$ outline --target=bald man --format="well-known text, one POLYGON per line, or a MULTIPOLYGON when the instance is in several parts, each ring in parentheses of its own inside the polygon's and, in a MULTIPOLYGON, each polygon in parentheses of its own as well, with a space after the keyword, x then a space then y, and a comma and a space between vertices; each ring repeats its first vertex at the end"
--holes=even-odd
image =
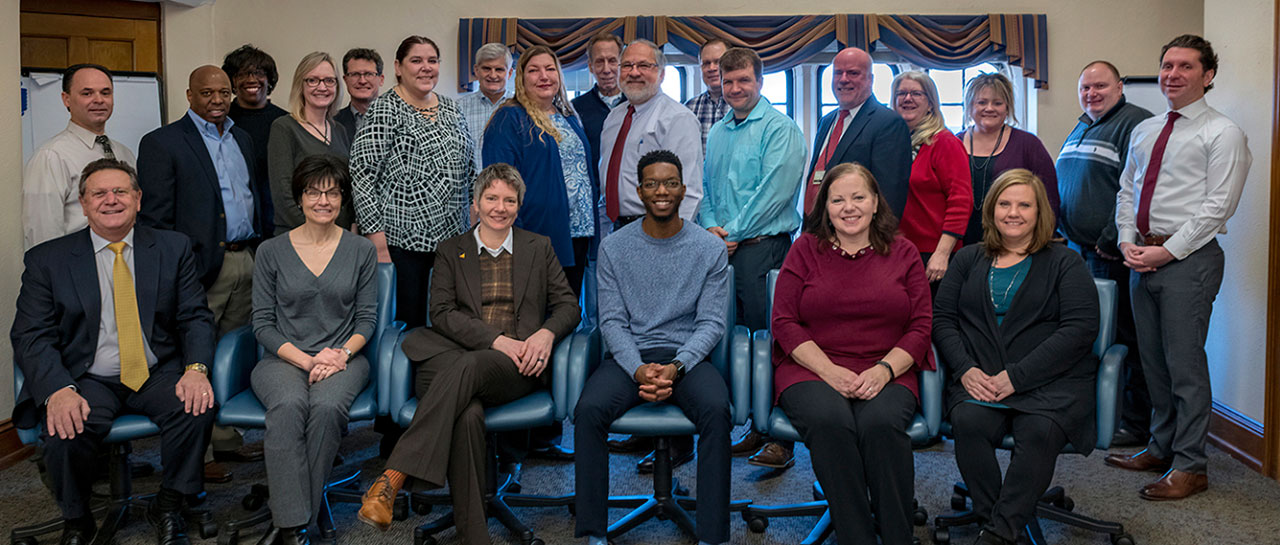
POLYGON ((821 117, 809 168, 805 176, 804 209, 806 213, 811 210, 823 175, 837 164, 855 162, 867 167, 874 176, 895 215, 901 219, 908 195, 908 181, 912 163, 910 133, 904 121, 894 112, 876 100, 872 93, 873 77, 871 56, 861 49, 850 47, 838 52, 831 64, 832 90, 839 103, 839 109, 821 117))

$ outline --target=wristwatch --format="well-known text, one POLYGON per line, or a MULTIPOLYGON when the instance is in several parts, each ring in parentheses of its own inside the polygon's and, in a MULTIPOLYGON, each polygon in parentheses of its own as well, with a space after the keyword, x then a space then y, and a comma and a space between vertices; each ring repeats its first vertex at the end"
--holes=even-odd
POLYGON ((682 361, 678 360, 673 360, 668 364, 674 365, 676 370, 676 375, 673 381, 674 383, 678 383, 685 377, 686 373, 686 369, 685 365, 682 361))
POLYGON ((345 353, 347 357, 347 361, 351 360, 353 356, 353 352, 351 350, 344 346, 343 345, 340 349, 345 353))
POLYGON ((187 365, 184 369, 184 371, 194 370, 208 376, 209 370, 207 366, 202 363, 197 362, 187 365))

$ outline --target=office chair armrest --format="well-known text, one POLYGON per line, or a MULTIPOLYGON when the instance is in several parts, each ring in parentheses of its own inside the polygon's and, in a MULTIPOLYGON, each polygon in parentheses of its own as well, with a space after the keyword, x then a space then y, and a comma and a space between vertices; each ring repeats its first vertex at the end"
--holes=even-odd
POLYGON ((586 381, 590 375, 599 365, 602 357, 600 333, 596 327, 588 330, 575 332, 571 336, 572 342, 566 378, 565 401, 564 405, 566 416, 573 420, 577 403, 585 386, 586 381))
POLYGON ((398 421, 401 407, 413 396, 414 370, 412 363, 402 350, 402 344, 408 332, 402 330, 397 332, 394 338, 386 341, 392 345, 390 356, 390 365, 387 388, 385 388, 387 401, 386 414, 390 415, 397 423, 407 425, 398 421))
POLYGON ((1100 362, 1097 375, 1096 392, 1097 408, 1096 412, 1097 424, 1097 437, 1096 448, 1101 449, 1108 449, 1118 423, 1119 415, 1120 400, 1123 393, 1123 365, 1129 349, 1125 346, 1117 344, 1110 347, 1104 354, 1100 362))
POLYGON ((250 386, 250 375, 258 360, 258 346, 251 325, 245 325, 230 331, 218 341, 213 362, 210 366, 210 380, 214 393, 215 402, 221 405, 250 386))
POLYGON ((941 431, 942 411, 944 386, 943 381, 944 370, 942 360, 934 352, 937 369, 930 371, 921 371, 918 378, 921 407, 921 412, 924 416, 929 433, 931 438, 937 438, 941 431))
POLYGON ((551 393, 553 400, 554 414, 557 421, 563 420, 567 414, 567 401, 568 377, 574 334, 572 333, 559 342, 555 347, 552 355, 551 368, 551 393))
POLYGON ((766 330, 753 331, 751 340, 752 362, 752 413, 753 427, 756 431, 767 434, 769 430, 770 417, 774 403, 773 379, 774 371, 771 356, 772 344, 773 340, 770 331, 766 330))
POLYGON ((749 329, 741 325, 735 325, 726 333, 730 336, 728 345, 730 397, 731 401, 731 418, 735 426, 744 424, 750 415, 752 406, 752 393, 751 389, 753 360, 751 348, 751 338, 749 329))
POLYGON ((362 351, 369 361, 373 374, 378 416, 389 416, 391 408, 390 393, 392 379, 392 364, 395 354, 398 350, 400 337, 404 330, 404 322, 393 322, 383 329, 381 336, 377 339, 370 340, 362 351))

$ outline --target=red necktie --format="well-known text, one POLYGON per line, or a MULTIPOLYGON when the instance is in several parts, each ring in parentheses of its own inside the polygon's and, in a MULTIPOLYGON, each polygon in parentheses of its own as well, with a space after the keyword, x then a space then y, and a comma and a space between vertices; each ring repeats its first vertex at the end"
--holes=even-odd
POLYGON ((1149 218, 1150 206, 1167 143, 1175 122, 1182 115, 1175 111, 1169 111, 1166 123, 1153 147, 1150 161, 1145 173, 1136 220, 1136 224, 1140 235, 1146 236, 1150 234, 1149 218))
POLYGON ((836 121, 831 130, 827 143, 822 150, 811 174, 810 184, 806 184, 805 199, 805 211, 806 215, 813 207, 813 201, 816 197, 821 180, 816 178, 818 172, 827 170, 827 164, 832 157, 842 135, 845 121, 849 114, 848 110, 841 109, 836 121))
POLYGON ((629 105, 622 125, 620 129, 611 153, 606 178, 606 212, 611 221, 616 222, 620 215, 619 192, 618 184, 622 157, 625 143, 632 121, 635 110, 634 105, 629 105))

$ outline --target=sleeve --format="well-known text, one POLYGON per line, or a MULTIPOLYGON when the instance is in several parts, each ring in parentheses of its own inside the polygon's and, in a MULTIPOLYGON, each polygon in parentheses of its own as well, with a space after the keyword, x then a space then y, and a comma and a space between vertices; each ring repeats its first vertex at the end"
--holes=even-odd
POLYGON ((28 250, 38 244, 67 234, 64 216, 64 205, 72 190, 70 182, 73 175, 68 169, 67 165, 54 151, 43 148, 36 151, 27 163, 23 176, 23 206, 24 250, 28 250))
MULTIPOLYGON (((686 187, 686 191, 680 206, 680 217, 693 222, 698 216, 699 205, 703 197, 703 147, 701 141, 700 125, 696 117, 687 111, 674 110, 671 126, 668 129, 663 147, 674 151, 680 159, 683 166, 683 180, 686 187)), ((671 108, 681 108, 679 105, 671 108)))
POLYGON ((1024 133, 1029 139, 1026 144, 1026 158, 1029 169, 1043 182, 1054 217, 1059 217, 1060 200, 1055 166, 1051 157, 1040 140, 1030 133, 1024 133))
POLYGON ((372 243, 362 239, 353 239, 359 246, 356 282, 356 296, 354 312, 354 334, 362 335, 366 339, 366 343, 373 342, 377 324, 377 298, 378 290, 376 278, 377 260, 376 250, 372 243))
POLYGON ((814 270, 813 240, 812 235, 804 234, 793 243, 780 270, 775 286, 771 325, 774 338, 785 354, 791 354, 800 344, 813 340, 807 325, 798 317, 805 284, 814 270))
POLYGON ((870 169, 884 192, 886 199, 894 213, 900 218, 905 208, 908 198, 910 173, 912 164, 910 132, 905 122, 892 111, 886 110, 882 112, 891 120, 883 130, 878 131, 873 135, 870 169))
POLYGON ((147 134, 141 141, 139 149, 137 175, 143 197, 137 223, 146 226, 171 230, 175 227, 176 169, 173 157, 160 141, 164 136, 162 128, 147 134))
POLYGON ((968 348, 960 327, 960 309, 961 291, 967 282, 968 277, 976 268, 981 250, 978 246, 971 246, 957 254, 952 263, 948 268, 934 298, 933 311, 933 342, 941 358, 948 366, 947 374, 957 385, 961 376, 970 368, 978 366, 978 362, 968 348))
POLYGON ((1252 159, 1245 133, 1238 126, 1231 124, 1218 131, 1209 143, 1205 195, 1191 219, 1183 224, 1163 245, 1176 259, 1183 259, 1212 240, 1220 229, 1235 212, 1241 197, 1252 159))
MULTIPOLYGON (((578 304, 578 299, 572 291, 564 274, 564 270, 559 261, 549 240, 544 237, 538 237, 537 250, 543 257, 545 271, 547 303, 548 313, 542 327, 552 332, 558 340, 565 338, 578 324, 581 318, 581 309, 578 304)), ((534 251, 533 246, 526 251, 534 251)))
POLYGON ((42 404, 56 391, 74 383, 58 347, 60 336, 58 328, 60 318, 57 312, 51 282, 51 274, 46 265, 49 260, 36 258, 29 251, 24 259, 25 263, 11 333, 11 341, 14 351, 14 364, 21 369, 26 378, 25 385, 35 403, 42 404))
POLYGON ((728 303, 728 258, 725 246, 716 242, 716 254, 696 304, 694 331, 677 351, 676 359, 686 364, 686 369, 690 369, 706 358, 725 334, 727 330, 725 309, 728 303))
MULTIPOLYGON (((282 216, 286 225, 295 226, 305 222, 305 217, 292 195, 292 174, 301 151, 288 123, 295 123, 290 116, 282 116, 272 123, 268 144, 268 167, 271 198, 277 215, 282 216)), ((267 218, 263 223, 268 226, 274 227, 275 218, 267 218)))
POLYGON ((698 222, 702 227, 707 228, 722 226, 723 221, 715 216, 716 208, 717 193, 724 182, 717 178, 722 168, 725 155, 719 148, 720 141, 728 137, 723 134, 723 126, 722 122, 716 122, 709 131, 706 142, 704 160, 702 164, 702 176, 703 194, 698 218, 698 222))
POLYGON ((261 246, 255 256, 255 264, 253 272, 252 297, 253 302, 252 321, 255 337, 260 345, 270 354, 277 354, 281 346, 289 341, 279 330, 276 308, 293 302, 282 301, 278 300, 278 263, 276 259, 275 245, 269 241, 261 246))
POLYGON ((1119 182, 1119 189, 1116 197, 1115 212, 1115 224, 1118 232, 1116 240, 1116 246, 1125 243, 1136 243, 1138 239, 1135 211, 1135 186, 1138 169, 1137 158, 1132 152, 1132 132, 1130 142, 1130 147, 1119 182))
POLYGON ((366 114, 366 124, 359 132, 351 150, 350 168, 354 206, 358 222, 363 233, 375 233, 384 231, 383 214, 382 168, 386 157, 391 151, 394 145, 397 125, 395 114, 388 105, 389 100, 379 97, 370 107, 366 114))
POLYGON ((894 346, 904 350, 912 357, 916 367, 922 370, 930 370, 934 367, 929 357, 931 343, 932 311, 932 297, 924 270, 924 266, 915 247, 904 239, 900 240, 894 251, 897 258, 905 263, 905 277, 901 279, 911 308, 910 317, 903 330, 903 334, 894 346))
POLYGON ((973 208, 973 188, 967 155, 960 141, 949 133, 944 132, 935 136, 931 157, 933 171, 939 182, 945 198, 945 205, 942 221, 942 232, 948 234, 960 239, 964 237, 973 208))
POLYGON ((485 166, 497 163, 505 163, 515 167, 519 172, 522 168, 523 147, 519 144, 517 135, 520 131, 516 107, 511 106, 499 108, 492 116, 484 132, 482 150, 482 159, 485 166))
POLYGON ((429 300, 430 304, 429 310, 431 329, 461 345, 469 350, 479 350, 491 347, 500 332, 476 316, 467 313, 458 308, 457 273, 459 268, 457 252, 446 250, 442 251, 438 248, 435 264, 432 269, 431 283, 429 300))
POLYGON ((619 279, 616 273, 610 250, 615 245, 609 244, 610 238, 606 238, 598 253, 597 274, 597 299, 601 334, 608 351, 633 381, 635 373, 643 362, 629 326, 630 322, 629 313, 620 292, 619 279))
POLYGON ((793 121, 786 119, 776 122, 763 133, 762 140, 765 149, 761 159, 761 179, 756 191, 745 204, 736 218, 724 223, 723 227, 729 234, 729 241, 741 241, 744 233, 756 233, 766 225, 784 214, 795 213, 796 199, 800 191, 805 159, 805 145, 803 135, 793 121))
POLYGON ((1058 302, 1058 326, 1054 332, 1020 360, 1005 364, 1011 382, 1016 392, 1026 392, 1041 387, 1074 368, 1082 358, 1087 357, 1099 328, 1099 303, 1094 281, 1080 256, 1064 248, 1052 273, 1057 275, 1054 285, 1058 302))
POLYGON ((213 361, 217 336, 213 314, 206 303, 206 294, 198 276, 195 256, 192 250, 190 240, 185 236, 178 236, 181 241, 176 276, 176 293, 178 297, 176 321, 178 325, 182 352, 187 359, 187 363, 209 363, 213 361))

